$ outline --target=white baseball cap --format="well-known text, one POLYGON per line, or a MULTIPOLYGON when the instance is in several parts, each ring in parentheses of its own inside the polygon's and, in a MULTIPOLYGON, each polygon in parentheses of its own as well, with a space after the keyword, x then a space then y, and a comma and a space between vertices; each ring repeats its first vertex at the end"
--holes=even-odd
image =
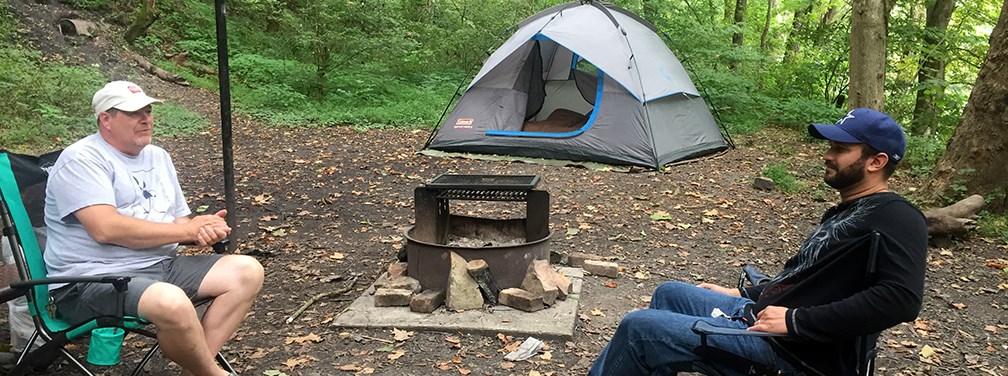
POLYGON ((130 112, 139 110, 153 103, 164 103, 160 100, 147 96, 139 85, 125 81, 114 81, 107 84, 95 94, 91 103, 96 115, 109 109, 114 108, 124 111, 130 112))

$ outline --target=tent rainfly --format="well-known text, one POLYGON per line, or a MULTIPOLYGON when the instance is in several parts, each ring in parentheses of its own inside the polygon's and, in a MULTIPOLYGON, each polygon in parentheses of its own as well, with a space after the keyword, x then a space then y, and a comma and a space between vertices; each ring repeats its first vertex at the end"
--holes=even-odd
POLYGON ((487 59, 450 114, 442 119, 439 130, 428 141, 426 148, 450 152, 497 154, 660 168, 664 165, 725 150, 728 146, 707 106, 679 61, 657 34, 655 26, 630 12, 616 6, 587 1, 563 4, 541 11, 518 24, 516 32, 487 59))

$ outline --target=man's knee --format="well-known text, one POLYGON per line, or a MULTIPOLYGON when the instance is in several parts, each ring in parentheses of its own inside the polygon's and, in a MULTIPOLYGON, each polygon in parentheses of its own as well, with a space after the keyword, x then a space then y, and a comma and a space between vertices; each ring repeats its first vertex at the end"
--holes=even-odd
POLYGON ((672 298, 685 295, 686 291, 698 288, 693 285, 676 281, 670 281, 662 283, 658 286, 653 294, 656 297, 672 297, 672 298))
POLYGON ((243 284, 250 287, 254 287, 254 291, 258 291, 261 287, 264 279, 264 268, 255 258, 244 255, 233 255, 234 259, 232 260, 235 273, 243 284))
POLYGON ((185 322, 195 317, 195 309, 191 301, 184 291, 177 286, 167 283, 154 283, 146 289, 140 298, 139 302, 138 311, 143 318, 152 322, 156 325, 171 325, 185 322))

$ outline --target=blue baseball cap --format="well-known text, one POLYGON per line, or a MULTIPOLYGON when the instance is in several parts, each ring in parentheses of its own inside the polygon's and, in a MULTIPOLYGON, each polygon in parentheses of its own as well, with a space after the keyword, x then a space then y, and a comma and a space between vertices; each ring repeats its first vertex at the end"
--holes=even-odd
POLYGON ((861 143, 866 144, 879 151, 887 154, 891 162, 897 163, 904 157, 906 146, 906 136, 901 126, 889 115, 869 108, 858 108, 849 112, 834 124, 810 124, 808 128, 809 135, 815 138, 844 143, 861 143))

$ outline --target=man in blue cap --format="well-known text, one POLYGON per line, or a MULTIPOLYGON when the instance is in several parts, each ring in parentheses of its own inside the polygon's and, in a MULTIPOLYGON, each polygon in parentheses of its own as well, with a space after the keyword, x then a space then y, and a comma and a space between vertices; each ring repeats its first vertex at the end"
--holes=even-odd
POLYGON ((697 285, 666 281, 655 290, 649 308, 625 314, 613 337, 589 371, 589 375, 645 375, 692 371, 696 362, 710 363, 726 374, 771 372, 839 375, 856 374, 856 337, 865 336, 874 339, 877 333, 903 322, 914 320, 920 312, 926 266, 927 230, 923 215, 914 205, 888 189, 887 180, 905 154, 906 140, 902 129, 889 115, 861 107, 848 113, 834 124, 811 124, 807 130, 812 137, 829 141, 830 146, 823 156, 825 167, 824 181, 839 192, 842 202, 827 210, 821 221, 777 276, 760 285, 738 289, 704 283, 697 285), (700 337, 690 329, 698 321, 707 321, 716 326, 742 328, 752 331, 787 334, 786 338, 718 335, 708 337, 708 346, 720 355, 714 359, 700 353, 700 337), (875 275, 866 281, 867 251, 878 232, 875 275))

